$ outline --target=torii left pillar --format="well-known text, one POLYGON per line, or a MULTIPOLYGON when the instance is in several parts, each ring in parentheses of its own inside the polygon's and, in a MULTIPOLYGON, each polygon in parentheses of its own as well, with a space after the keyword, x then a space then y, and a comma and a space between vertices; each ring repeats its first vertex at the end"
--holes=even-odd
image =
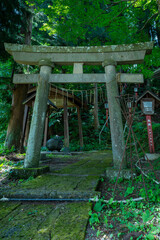
POLYGON ((48 97, 49 91, 49 76, 51 72, 53 65, 54 64, 47 60, 41 60, 39 63, 40 69, 40 73, 39 77, 37 90, 36 95, 33 112, 30 130, 28 141, 26 156, 24 163, 24 168, 29 168, 38 167, 40 158, 40 153, 43 135, 44 125, 46 116, 47 104, 48 97))

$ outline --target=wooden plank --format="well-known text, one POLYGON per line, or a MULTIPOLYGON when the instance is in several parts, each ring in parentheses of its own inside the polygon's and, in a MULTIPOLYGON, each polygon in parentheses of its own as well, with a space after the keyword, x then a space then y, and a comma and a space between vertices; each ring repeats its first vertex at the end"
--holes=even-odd
MULTIPOLYGON (((82 74, 78 73, 80 74, 50 74, 49 78, 49 82, 52 83, 106 83, 106 79, 105 74, 82 74)), ((141 74, 133 74, 119 73, 115 76, 117 76, 117 82, 124 83, 142 83, 144 82, 143 75, 141 74)), ((14 83, 17 84, 22 84, 37 83, 38 81, 39 75, 37 74, 15 74, 13 80, 14 83)))

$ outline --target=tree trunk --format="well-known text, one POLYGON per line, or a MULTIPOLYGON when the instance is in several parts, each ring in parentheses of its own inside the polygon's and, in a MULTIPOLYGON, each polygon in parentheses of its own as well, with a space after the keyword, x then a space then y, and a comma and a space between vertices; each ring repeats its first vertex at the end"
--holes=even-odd
POLYGON ((23 121, 24 105, 22 103, 26 95, 28 87, 27 85, 18 85, 14 91, 13 90, 12 104, 11 115, 10 120, 8 126, 7 134, 5 142, 5 147, 9 148, 10 149, 13 145, 17 151, 18 149, 19 151, 20 145, 22 131, 23 121))
MULTIPOLYGON (((12 102, 12 107, 10 121, 9 121, 7 133, 5 143, 4 145, 8 148, 10 149, 13 145, 15 147, 16 151, 22 149, 23 144, 22 139, 22 129, 23 123, 24 109, 23 100, 26 98, 28 89, 28 85, 26 85, 22 84, 24 85, 19 85, 15 86, 15 90, 13 91, 12 102)), ((32 26, 32 19, 33 17, 31 13, 28 13, 27 20, 27 27, 25 37, 25 44, 29 45, 31 44, 32 26)))

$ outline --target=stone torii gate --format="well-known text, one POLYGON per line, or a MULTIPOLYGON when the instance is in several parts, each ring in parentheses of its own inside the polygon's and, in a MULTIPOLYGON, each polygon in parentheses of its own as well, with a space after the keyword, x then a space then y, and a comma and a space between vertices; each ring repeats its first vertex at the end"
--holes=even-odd
MULTIPOLYGON (((121 164, 125 145, 124 143, 122 120, 120 107, 116 99, 118 95, 118 87, 117 82, 143 83, 143 75, 139 74, 120 74, 116 75, 116 65, 127 64, 133 64, 142 63, 146 54, 150 54, 154 44, 150 42, 141 43, 126 45, 90 46, 92 47, 75 47, 35 46, 21 45, 6 43, 5 46, 6 51, 9 52, 17 63, 31 65, 40 65, 40 74, 21 74, 19 75, 15 74, 13 81, 16 84, 29 84, 38 83, 37 90, 29 136, 27 150, 24 165, 25 168, 29 168, 38 167, 39 163, 41 146, 42 141, 44 124, 45 120, 49 89, 49 83, 106 83, 110 117, 110 123, 112 144, 113 162, 115 168, 119 168, 121 164), (83 64, 88 65, 102 65, 105 70, 105 74, 83 74, 83 64), (74 65, 73 74, 51 74, 52 69, 57 65, 74 65)), ((126 165, 124 160, 122 167, 124 169, 126 165)))

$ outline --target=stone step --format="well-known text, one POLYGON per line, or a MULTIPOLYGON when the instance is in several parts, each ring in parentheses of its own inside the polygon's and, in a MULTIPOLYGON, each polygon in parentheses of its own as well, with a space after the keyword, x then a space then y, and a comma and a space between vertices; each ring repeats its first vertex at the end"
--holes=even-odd
POLYGON ((30 239, 35 240, 46 240, 50 239, 55 240, 67 240, 65 239, 74 240, 83 240, 85 236, 85 232, 88 220, 88 213, 91 209, 91 203, 50 203, 46 204, 42 203, 30 203, 18 204, 12 203, 6 202, 8 203, 0 203, 0 210, 1 208, 0 217, 1 220, 0 225, 1 230, 0 233, 0 239, 11 240, 26 240, 30 239))

